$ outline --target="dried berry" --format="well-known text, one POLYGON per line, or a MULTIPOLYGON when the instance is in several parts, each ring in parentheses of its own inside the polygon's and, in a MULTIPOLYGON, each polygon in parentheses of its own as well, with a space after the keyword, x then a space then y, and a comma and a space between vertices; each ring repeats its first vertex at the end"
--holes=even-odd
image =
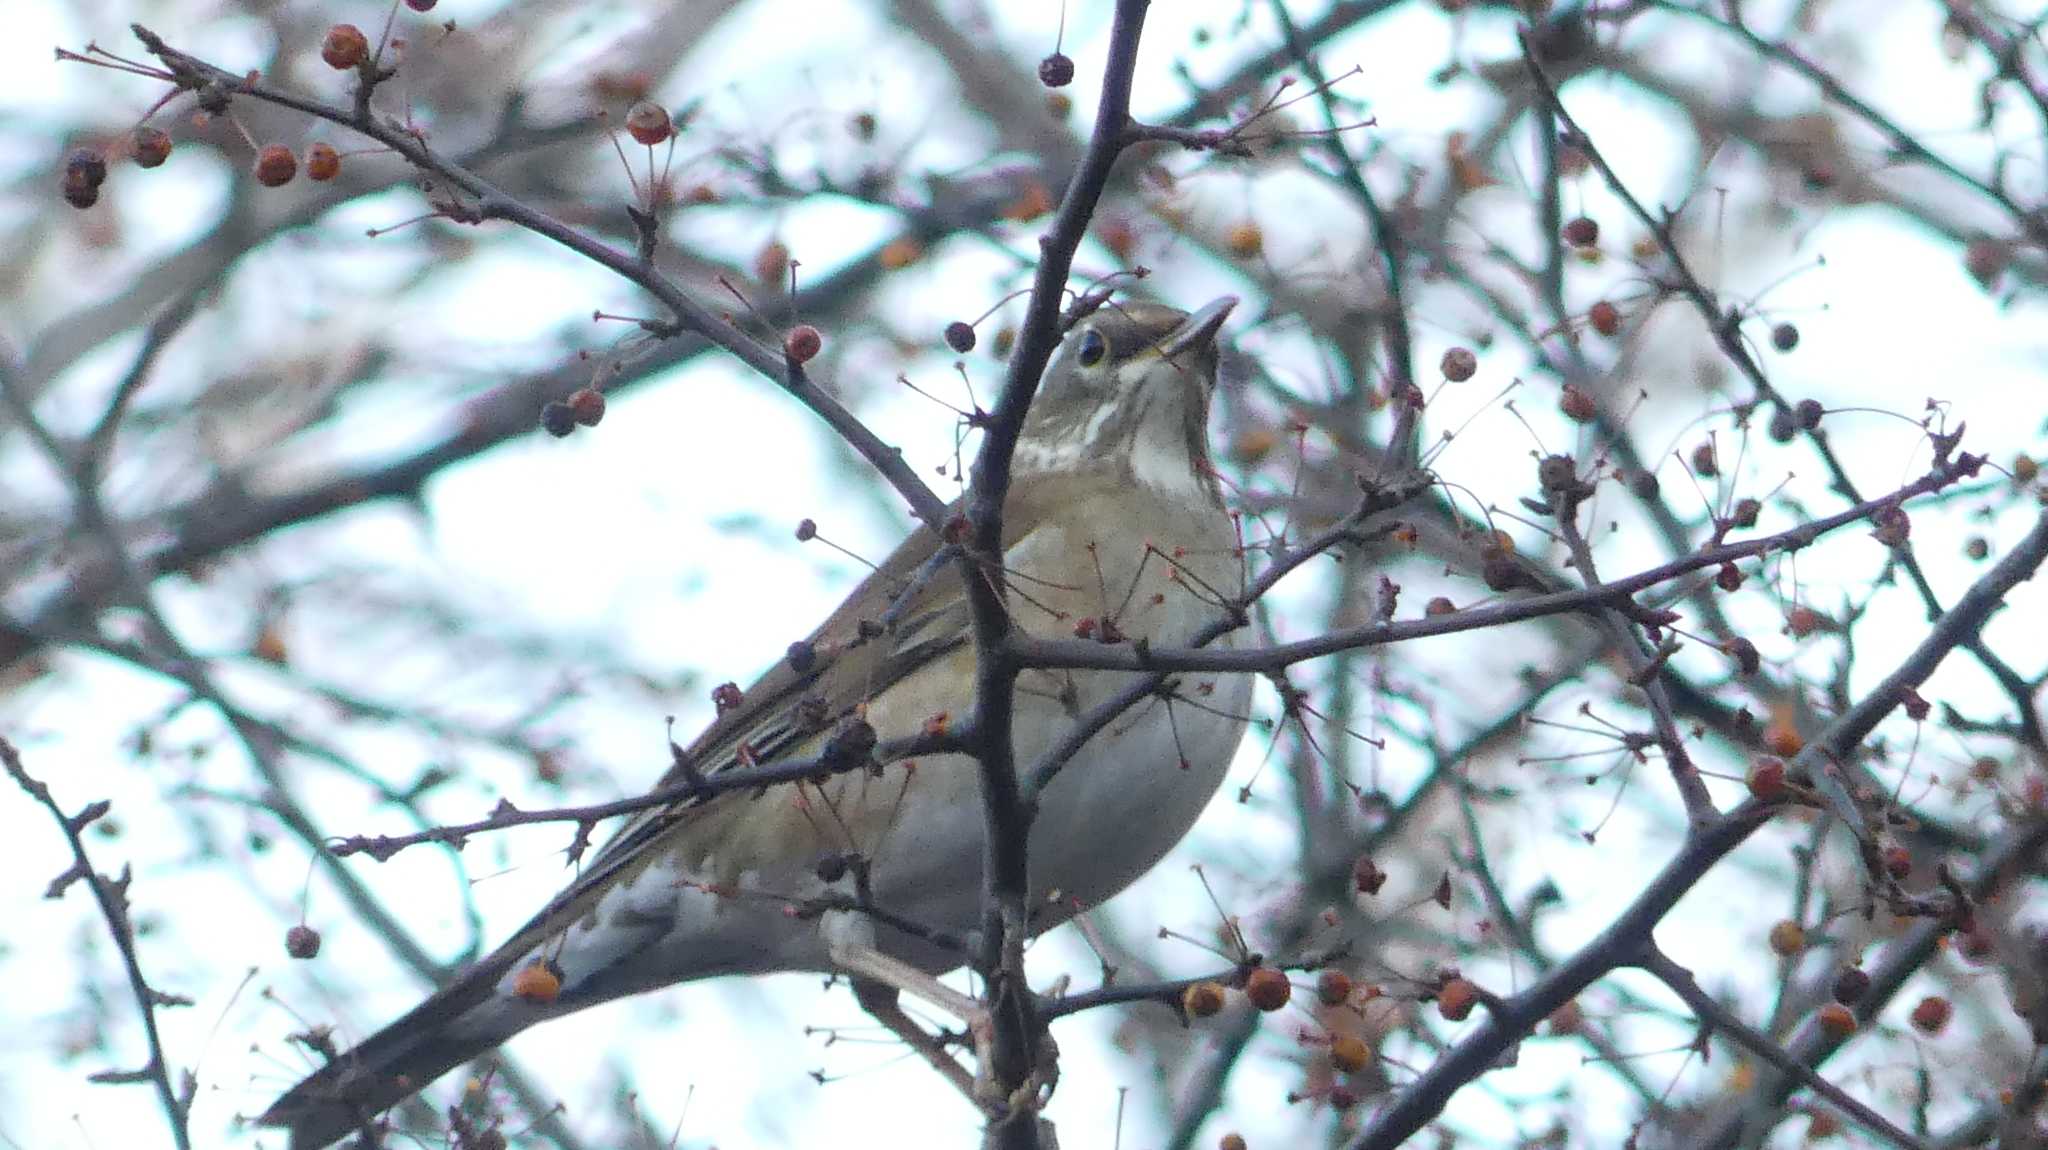
POLYGON ((1799 429, 1796 416, 1792 410, 1784 407, 1777 407, 1772 410, 1767 426, 1767 433, 1774 442, 1789 443, 1794 439, 1799 429))
POLYGON ((439 0, 405 0, 406 6, 415 12, 424 13, 432 10, 439 0))
POLYGON ((1823 405, 1814 399, 1804 399, 1795 404, 1795 415, 1799 424, 1803 429, 1812 430, 1818 427, 1825 413, 1823 405))
POLYGON ((1450 348, 1444 353, 1440 362, 1440 370, 1444 377, 1451 382, 1461 382, 1471 379, 1476 372, 1477 364, 1475 353, 1467 348, 1461 346, 1450 348))
POLYGON ((1353 881, 1355 889, 1360 893, 1371 895, 1377 894, 1389 877, 1381 870, 1370 856, 1361 855, 1353 865, 1353 881))
POLYGON ((298 165, 297 158, 289 148, 277 143, 260 148, 253 170, 256 181, 266 187, 280 187, 290 182, 296 176, 298 165))
POLYGON ((1212 1017, 1223 1009, 1226 1000, 1225 987, 1211 980, 1190 984, 1182 993, 1182 1007, 1187 1015, 1197 1018, 1212 1017))
POLYGON ((1740 588, 1744 581, 1744 577, 1737 566, 1732 562, 1723 562, 1717 571, 1715 578, 1715 583, 1721 590, 1732 593, 1740 588))
POLYGON ((1438 596, 1429 600, 1425 607, 1424 613, 1426 617, 1431 617, 1447 615, 1456 612, 1456 607, 1452 600, 1446 597, 1438 596))
POLYGON ((1565 223, 1561 232, 1566 242, 1577 248, 1590 248, 1596 245, 1599 239, 1599 224, 1590 217, 1580 216, 1565 223))
POLYGON ((822 337, 817 328, 807 324, 800 324, 786 332, 784 343, 784 354, 792 364, 802 365, 815 358, 822 349, 822 337))
POLYGON ((966 354, 976 346, 976 332, 972 325, 964 321, 954 321, 946 325, 943 338, 950 349, 959 354, 966 354))
POLYGON ((1702 477, 1713 477, 1719 474, 1717 454, 1713 440, 1707 440, 1696 446, 1690 456, 1693 472, 1702 477))
POLYGON ((309 179, 318 182, 333 180, 339 173, 341 158, 339 153, 332 145, 323 142, 309 145, 305 158, 305 168, 309 179))
POLYGON ((800 521, 795 530, 795 538, 801 542, 807 542, 817 536, 817 527, 815 521, 809 518, 805 518, 800 521))
POLYGON ((67 158, 61 181, 62 194, 68 203, 79 209, 89 208, 96 204, 100 188, 107 176, 107 166, 104 158, 97 150, 82 148, 73 151, 67 158))
POLYGON ((285 938, 285 948, 290 957, 300 960, 309 960, 317 956, 322 944, 322 938, 318 931, 303 924, 299 924, 288 929, 285 938))
POLYGON ((1064 87, 1073 81, 1075 74, 1075 66, 1071 59, 1062 53, 1055 51, 1041 60, 1038 66, 1038 77, 1045 86, 1052 88, 1064 87))
POLYGON ((1760 502, 1753 498, 1743 498, 1737 502, 1730 514, 1730 523, 1739 528, 1751 528, 1755 526, 1760 514, 1760 502))
POLYGON ((1593 421, 1598 413, 1597 403, 1591 394, 1574 384, 1568 383, 1563 386, 1559 407, 1566 417, 1574 422, 1583 424, 1593 421))
POLYGON ((541 412, 541 425, 548 434, 556 438, 566 437, 574 431, 577 423, 574 411, 566 403, 551 401, 543 405, 541 412))
POLYGON ((131 139, 130 153, 139 167, 152 169, 164 164, 172 150, 174 144, 168 133, 152 126, 144 125, 135 129, 131 139))
POLYGON ((1868 973, 1858 966, 1845 966, 1837 975, 1832 985, 1831 992, 1834 999, 1844 1005, 1853 1004, 1862 998, 1869 990, 1872 980, 1868 973))
POLYGON ((1796 326, 1790 323, 1780 323, 1773 327, 1771 333, 1771 342, 1774 348, 1781 352, 1789 352, 1795 349, 1799 342, 1800 334, 1796 326))
POLYGON ((367 38, 358 26, 347 23, 338 23, 329 28, 324 38, 321 49, 321 57, 330 67, 339 70, 347 70, 359 67, 368 56, 370 48, 367 38))
POLYGON ((1332 968, 1321 971, 1317 979, 1316 990, 1317 998, 1325 1006, 1339 1006, 1348 1001, 1352 990, 1352 981, 1344 971, 1332 968))
POLYGON ((1248 1000, 1258 1009, 1265 1012, 1277 1011, 1287 1005, 1291 997, 1291 984, 1283 971, 1263 966, 1253 970, 1247 978, 1244 989, 1248 1000))
POLYGON ((606 397, 594 388, 584 387, 577 390, 570 395, 567 402, 576 422, 584 426, 595 426, 600 422, 606 411, 606 397))

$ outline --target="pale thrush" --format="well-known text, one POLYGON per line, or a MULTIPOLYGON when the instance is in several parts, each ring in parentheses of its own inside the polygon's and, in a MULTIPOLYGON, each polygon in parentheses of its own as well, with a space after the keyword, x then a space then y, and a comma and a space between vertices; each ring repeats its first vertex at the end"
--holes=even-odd
MULTIPOLYGON (((938 755, 835 774, 821 782, 736 792, 634 814, 565 890, 510 940, 417 1007, 289 1090, 260 1119, 290 1129, 292 1150, 322 1148, 451 1069, 547 1018, 671 983, 726 974, 838 970, 887 980, 890 966, 922 975, 961 966, 963 954, 855 912, 791 913, 848 889, 847 871, 865 872, 868 903, 908 922, 964 937, 978 925, 984 828, 976 763, 963 755, 938 755)), ((1243 590, 1243 556, 1209 461, 1205 421, 1218 367, 1216 335, 1235 302, 1225 297, 1192 314, 1148 304, 1109 305, 1072 327, 1049 365, 1017 446, 1004 517, 1003 581, 1013 624, 1032 636, 1184 644, 1243 590)), ((746 764, 815 755, 857 714, 885 742, 973 713, 976 655, 961 563, 929 564, 942 542, 921 527, 853 592, 819 630, 720 712, 661 785, 746 764)), ((1094 735, 1042 793, 1028 844, 1035 933, 1124 890, 1181 839, 1217 789, 1244 731, 1249 675, 1183 676, 1094 735)), ((1131 684, 1127 672, 1032 670, 1018 681, 1013 732, 1016 763, 1033 764, 1085 714, 1131 684)))

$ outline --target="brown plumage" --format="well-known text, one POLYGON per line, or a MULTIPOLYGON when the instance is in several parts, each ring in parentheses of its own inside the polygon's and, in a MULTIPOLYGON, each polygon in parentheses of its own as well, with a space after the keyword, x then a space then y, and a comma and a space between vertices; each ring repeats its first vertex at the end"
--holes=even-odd
MULTIPOLYGON (((819 861, 855 853, 867 863, 875 905, 919 923, 961 933, 974 926, 982 833, 974 764, 945 755, 836 775, 819 783, 729 794, 634 814, 573 881, 511 939, 413 1010, 292 1088, 259 1121, 290 1128, 292 1150, 315 1150, 533 1023, 605 1000, 685 980, 730 973, 834 969, 831 946, 812 917, 785 912, 843 887, 819 861), (513 993, 519 970, 538 961, 561 973, 559 996, 541 1003, 513 993)), ((1107 626, 1129 638, 1181 643, 1242 588, 1234 530, 1209 469, 1203 427, 1216 366, 1215 335, 1233 300, 1192 315, 1146 304, 1106 309, 1070 331, 1047 372, 1019 443, 1005 516, 1005 577, 1014 623, 1029 633, 1058 637, 1107 626)), ((768 671, 685 750, 687 768, 707 773, 815 754, 853 729, 889 739, 913 734, 940 715, 964 717, 973 707, 971 620, 959 562, 933 562, 940 540, 920 527, 798 648, 768 671)), ((1148 701, 1096 736, 1045 792, 1031 838, 1036 932, 1124 888, 1177 842, 1216 788, 1241 735, 1250 682, 1243 676, 1207 676, 1182 683, 1187 702, 1148 701)), ((1053 745, 1071 719, 1129 682, 1120 672, 1030 672, 1018 683, 1015 752, 1024 765, 1053 745)), ((929 972, 959 965, 958 953, 877 925, 872 945, 929 972)), ((656 786, 684 781, 680 765, 656 786)))

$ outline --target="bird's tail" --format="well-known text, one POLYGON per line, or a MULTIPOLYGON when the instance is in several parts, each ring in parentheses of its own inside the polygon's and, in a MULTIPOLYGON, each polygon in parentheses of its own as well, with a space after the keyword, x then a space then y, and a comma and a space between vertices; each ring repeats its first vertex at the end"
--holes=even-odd
POLYGON ((407 1014, 333 1060, 289 1090, 258 1118, 261 1125, 288 1128, 290 1150, 316 1150, 337 1141, 456 1067, 492 1049, 530 1025, 556 1013, 500 994, 497 985, 505 972, 502 963, 487 960, 466 971, 407 1014))

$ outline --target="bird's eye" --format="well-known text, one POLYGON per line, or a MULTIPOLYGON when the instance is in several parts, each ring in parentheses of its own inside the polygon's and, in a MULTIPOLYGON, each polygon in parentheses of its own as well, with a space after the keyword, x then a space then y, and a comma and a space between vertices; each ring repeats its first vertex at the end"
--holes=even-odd
POLYGON ((1103 359, 1108 349, 1107 342, 1098 331, 1091 329, 1083 333, 1080 340, 1078 352, 1078 360, 1082 367, 1093 367, 1103 359))

